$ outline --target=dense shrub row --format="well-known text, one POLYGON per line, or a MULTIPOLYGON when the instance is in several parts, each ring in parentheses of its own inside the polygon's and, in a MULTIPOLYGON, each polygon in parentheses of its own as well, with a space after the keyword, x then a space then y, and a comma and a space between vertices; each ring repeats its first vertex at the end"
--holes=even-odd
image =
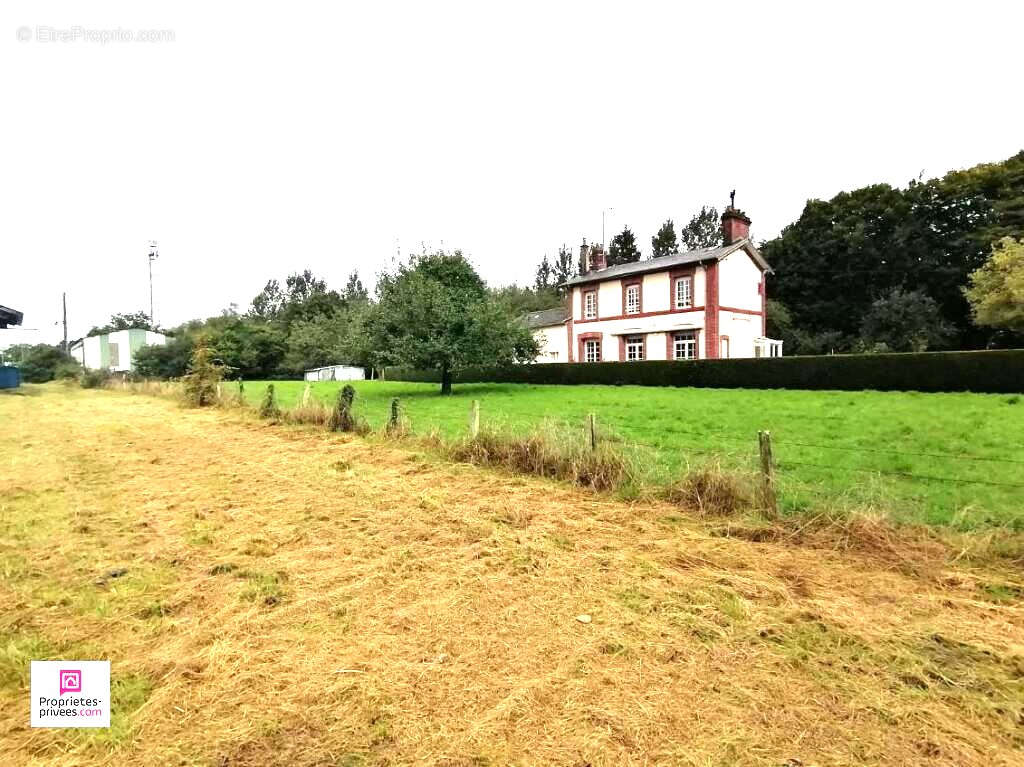
MULTIPOLYGON (((455 383, 488 382, 577 385, 584 384, 670 386, 685 386, 715 388, 775 388, 829 390, 869 390, 966 391, 1001 393, 1024 393, 1024 350, 1008 350, 788 357, 767 359, 738 359, 686 361, 607 362, 596 364, 562 363, 467 368, 456 374, 455 383)), ((431 382, 440 381, 439 372, 388 367, 386 377, 391 380, 431 382)))

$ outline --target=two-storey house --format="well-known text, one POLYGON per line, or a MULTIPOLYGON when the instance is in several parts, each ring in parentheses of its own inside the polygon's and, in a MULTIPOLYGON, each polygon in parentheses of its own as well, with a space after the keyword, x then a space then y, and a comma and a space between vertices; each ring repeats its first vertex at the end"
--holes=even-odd
POLYGON ((782 356, 782 342, 765 337, 766 275, 772 270, 749 238, 750 218, 730 205, 722 216, 723 245, 608 267, 602 248, 583 248, 580 274, 565 283, 568 291, 568 309, 555 324, 553 315, 544 313, 551 324, 530 323, 542 346, 538 361, 601 362, 606 361, 681 360, 739 357, 782 356))

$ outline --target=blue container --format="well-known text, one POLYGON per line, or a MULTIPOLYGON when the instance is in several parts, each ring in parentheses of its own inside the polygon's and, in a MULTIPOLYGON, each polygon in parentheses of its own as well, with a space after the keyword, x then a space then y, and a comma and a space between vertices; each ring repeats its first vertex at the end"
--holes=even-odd
POLYGON ((18 368, 10 366, 0 366, 0 389, 13 388, 17 388, 20 384, 20 372, 18 368))

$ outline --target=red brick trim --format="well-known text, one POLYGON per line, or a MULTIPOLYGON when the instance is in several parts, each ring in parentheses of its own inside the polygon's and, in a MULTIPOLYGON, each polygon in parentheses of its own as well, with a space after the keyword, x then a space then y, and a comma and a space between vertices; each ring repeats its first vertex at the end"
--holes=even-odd
POLYGON ((603 356, 604 352, 603 345, 603 333, 583 333, 578 336, 577 341, 577 347, 579 351, 579 362, 586 363, 585 348, 585 342, 588 340, 598 340, 600 344, 600 350, 598 362, 603 361, 603 356))
POLYGON ((717 261, 707 264, 705 276, 706 288, 705 306, 707 310, 705 318, 706 336, 706 357, 710 359, 717 359, 719 355, 719 265, 717 261))
POLYGON ((760 284, 761 305, 762 323, 762 337, 766 337, 766 299, 767 275, 762 272, 762 276, 760 284))
POLYGON ((718 310, 742 314, 757 316, 762 316, 764 311, 755 310, 726 306, 720 306, 718 310))
POLYGON ((694 290, 696 283, 696 267, 693 267, 685 269, 673 270, 669 272, 669 303, 670 311, 689 311, 692 309, 676 309, 676 280, 685 277, 689 277, 691 281, 691 304, 695 306, 696 300, 694 290))
POLYGON ((618 335, 619 343, 619 355, 618 359, 621 363, 627 361, 626 354, 626 338, 639 337, 642 339, 643 349, 642 353, 644 362, 648 359, 648 333, 632 333, 630 334, 622 334, 618 335))
POLYGON ((643 312, 638 314, 609 316, 593 320, 577 320, 575 324, 582 324, 600 321, 608 321, 624 319, 632 319, 673 314, 677 314, 695 312, 702 312, 706 308, 703 306, 696 306, 689 309, 681 310, 663 310, 647 312, 643 312))
POLYGON ((642 315, 643 311, 643 283, 642 279, 635 279, 631 280, 622 280, 621 284, 622 292, 622 298, 621 311, 624 316, 635 317, 642 315), (626 296, 628 288, 634 285, 638 287, 639 295, 639 305, 640 311, 636 313, 628 314, 626 310, 627 305, 626 300, 626 296))
POLYGON ((694 359, 700 359, 700 339, 701 333, 699 329, 693 329, 691 330, 682 330, 666 331, 666 360, 671 361, 676 361, 674 357, 674 340, 675 336, 684 333, 693 333, 695 346, 694 348, 695 354, 694 359))
POLYGON ((573 318, 570 316, 567 323, 567 348, 568 362, 574 362, 574 356, 573 352, 574 348, 573 339, 573 318))

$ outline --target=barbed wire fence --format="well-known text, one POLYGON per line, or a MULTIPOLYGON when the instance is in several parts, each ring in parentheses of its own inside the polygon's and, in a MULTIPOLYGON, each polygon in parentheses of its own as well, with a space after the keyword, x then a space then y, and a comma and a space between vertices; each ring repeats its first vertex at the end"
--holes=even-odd
POLYGON ((676 450, 684 457, 692 456, 747 459, 756 464, 769 513, 773 515, 777 513, 778 484, 783 483, 786 495, 810 494, 819 498, 837 500, 844 492, 837 488, 823 489, 806 476, 796 476, 790 469, 809 469, 830 474, 838 473, 848 476, 886 478, 913 483, 935 483, 953 486, 973 486, 1024 491, 1024 482, 1015 478, 1024 476, 1024 460, 1008 457, 978 455, 969 453, 873 447, 777 438, 769 431, 761 431, 748 437, 713 431, 691 431, 673 428, 671 434, 688 436, 702 447, 678 447, 633 441, 634 445, 661 453, 676 450), (851 458, 869 456, 876 459, 880 457, 897 461, 908 458, 927 459, 935 463, 929 472, 873 465, 851 465, 842 462, 826 463, 805 458, 803 454, 809 451, 827 451, 851 458), (989 467, 998 472, 1011 471, 1011 479, 965 476, 961 473, 945 473, 940 470, 943 461, 955 464, 989 467), (707 449, 716 444, 732 446, 725 450, 707 449))

